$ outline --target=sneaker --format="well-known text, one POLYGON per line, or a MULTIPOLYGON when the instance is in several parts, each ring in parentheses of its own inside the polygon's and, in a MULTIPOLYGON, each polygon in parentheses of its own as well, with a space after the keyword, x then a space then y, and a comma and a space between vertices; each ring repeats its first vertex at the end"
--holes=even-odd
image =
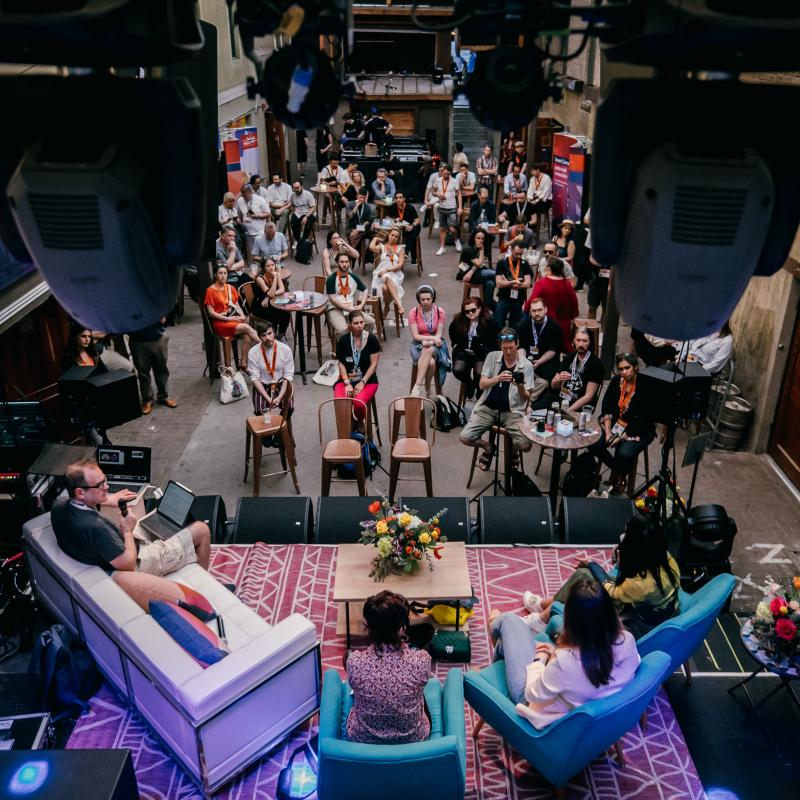
POLYGON ((538 613, 542 611, 541 603, 542 597, 529 591, 525 591, 523 594, 523 605, 530 613, 538 613))
POLYGON ((422 398, 426 396, 425 391, 423 386, 419 384, 415 384, 411 392, 412 397, 422 398))
POLYGON ((541 619, 540 613, 533 613, 522 618, 526 624, 533 633, 539 633, 544 631, 547 627, 547 623, 541 619))
POLYGON ((462 251, 462 247, 461 242, 459 239, 455 239, 454 243, 456 251, 459 253, 462 251))
POLYGON ((445 254, 445 248, 446 247, 442 246, 436 251, 435 255, 437 256, 441 256, 445 254))
POLYGON ((438 220, 436 220, 433 227, 434 229, 438 229, 440 228, 440 224, 438 220))

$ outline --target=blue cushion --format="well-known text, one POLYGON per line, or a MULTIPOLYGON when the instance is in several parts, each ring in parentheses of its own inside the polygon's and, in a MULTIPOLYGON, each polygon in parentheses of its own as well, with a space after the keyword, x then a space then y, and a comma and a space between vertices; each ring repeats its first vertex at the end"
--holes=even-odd
POLYGON ((216 663, 229 654, 219 647, 219 639, 209 628, 189 612, 172 603, 161 601, 151 601, 149 605, 151 616, 172 638, 204 668, 216 663))

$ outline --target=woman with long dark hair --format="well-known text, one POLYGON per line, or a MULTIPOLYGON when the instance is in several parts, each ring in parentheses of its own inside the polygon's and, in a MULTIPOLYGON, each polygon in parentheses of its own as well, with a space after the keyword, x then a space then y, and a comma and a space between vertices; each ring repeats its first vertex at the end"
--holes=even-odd
POLYGON ((575 224, 572 220, 563 219, 558 227, 559 233, 553 237, 551 241, 556 244, 558 258, 567 259, 572 264, 575 255, 576 247, 574 239, 575 224))
POLYGON ((495 307, 494 298, 496 271, 490 267, 487 252, 486 240, 487 234, 485 230, 478 228, 470 235, 467 246, 463 248, 459 258, 459 264, 455 279, 471 284, 482 285, 485 303, 492 312, 495 307))
POLYGON ((410 615, 408 601, 401 595, 385 590, 367 599, 363 608, 363 618, 370 645, 364 650, 352 651, 346 665, 348 681, 353 692, 354 703, 346 722, 347 736, 350 740, 371 743, 406 743, 426 740, 430 734, 430 720, 425 707, 423 692, 431 671, 431 658, 427 651, 409 649, 406 636, 410 615))
POLYGON ((498 350, 498 328, 484 302, 478 297, 467 297, 462 303, 460 312, 453 318, 448 331, 452 349, 452 371, 454 376, 465 385, 466 399, 472 398, 476 390, 485 358, 489 352, 498 350))
POLYGON ((553 642, 546 634, 536 635, 517 614, 492 612, 490 616, 490 633, 496 642, 495 659, 504 658, 508 694, 516 704, 517 712, 539 730, 586 702, 615 694, 633 678, 640 661, 633 635, 624 629, 610 596, 594 578, 580 578, 572 583, 563 610, 563 628, 553 642))
POLYGON ((263 268, 256 276, 253 283, 253 306, 249 310, 252 315, 260 319, 268 321, 273 325, 279 338, 284 338, 291 323, 291 314, 273 305, 276 299, 285 295, 286 288, 280 275, 280 270, 273 258, 267 258, 264 263, 263 268))

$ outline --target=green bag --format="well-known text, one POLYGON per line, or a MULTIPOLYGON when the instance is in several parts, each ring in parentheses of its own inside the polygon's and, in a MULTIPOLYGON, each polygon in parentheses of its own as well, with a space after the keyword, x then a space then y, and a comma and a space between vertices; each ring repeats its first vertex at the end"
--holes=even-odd
POLYGON ((468 635, 462 631, 451 631, 438 629, 435 633, 428 648, 429 652, 433 659, 446 662, 469 663, 471 659, 471 643, 468 635))

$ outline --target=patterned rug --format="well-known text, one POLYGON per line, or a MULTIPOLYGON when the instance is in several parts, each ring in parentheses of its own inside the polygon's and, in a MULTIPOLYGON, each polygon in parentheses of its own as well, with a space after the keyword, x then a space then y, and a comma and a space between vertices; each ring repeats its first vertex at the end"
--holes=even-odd
MULTIPOLYGON (((291 613, 302 613, 316 625, 322 642, 322 667, 341 670, 345 639, 336 635, 337 608, 331 602, 337 548, 321 546, 272 546, 267 545, 214 547, 212 573, 236 584, 239 597, 271 623, 291 613)), ((626 769, 607 759, 597 759, 568 785, 566 795, 571 800, 618 800, 702 800, 705 795, 671 707, 662 689, 651 704, 646 735, 638 727, 625 736, 626 769)), ((521 592, 527 588, 547 596, 556 592, 581 557, 606 562, 608 551, 595 549, 468 548, 471 582, 481 602, 470 624, 474 668, 490 663, 490 653, 485 621, 489 609, 522 611, 521 592)), ((67 746, 71 748, 127 748, 131 749, 142 800, 185 800, 202 796, 180 768, 148 732, 140 717, 129 709, 107 684, 93 698, 90 710, 79 719, 67 746)), ((474 722, 474 713, 466 706, 468 755, 467 796, 470 800, 533 799, 553 797, 549 785, 487 725, 475 744, 469 733, 474 722)), ((283 747, 268 754, 233 783, 214 795, 227 800, 274 799, 277 775, 296 747, 315 731, 311 727, 296 731, 283 747)), ((449 665, 436 665, 436 675, 444 677, 449 665)))

